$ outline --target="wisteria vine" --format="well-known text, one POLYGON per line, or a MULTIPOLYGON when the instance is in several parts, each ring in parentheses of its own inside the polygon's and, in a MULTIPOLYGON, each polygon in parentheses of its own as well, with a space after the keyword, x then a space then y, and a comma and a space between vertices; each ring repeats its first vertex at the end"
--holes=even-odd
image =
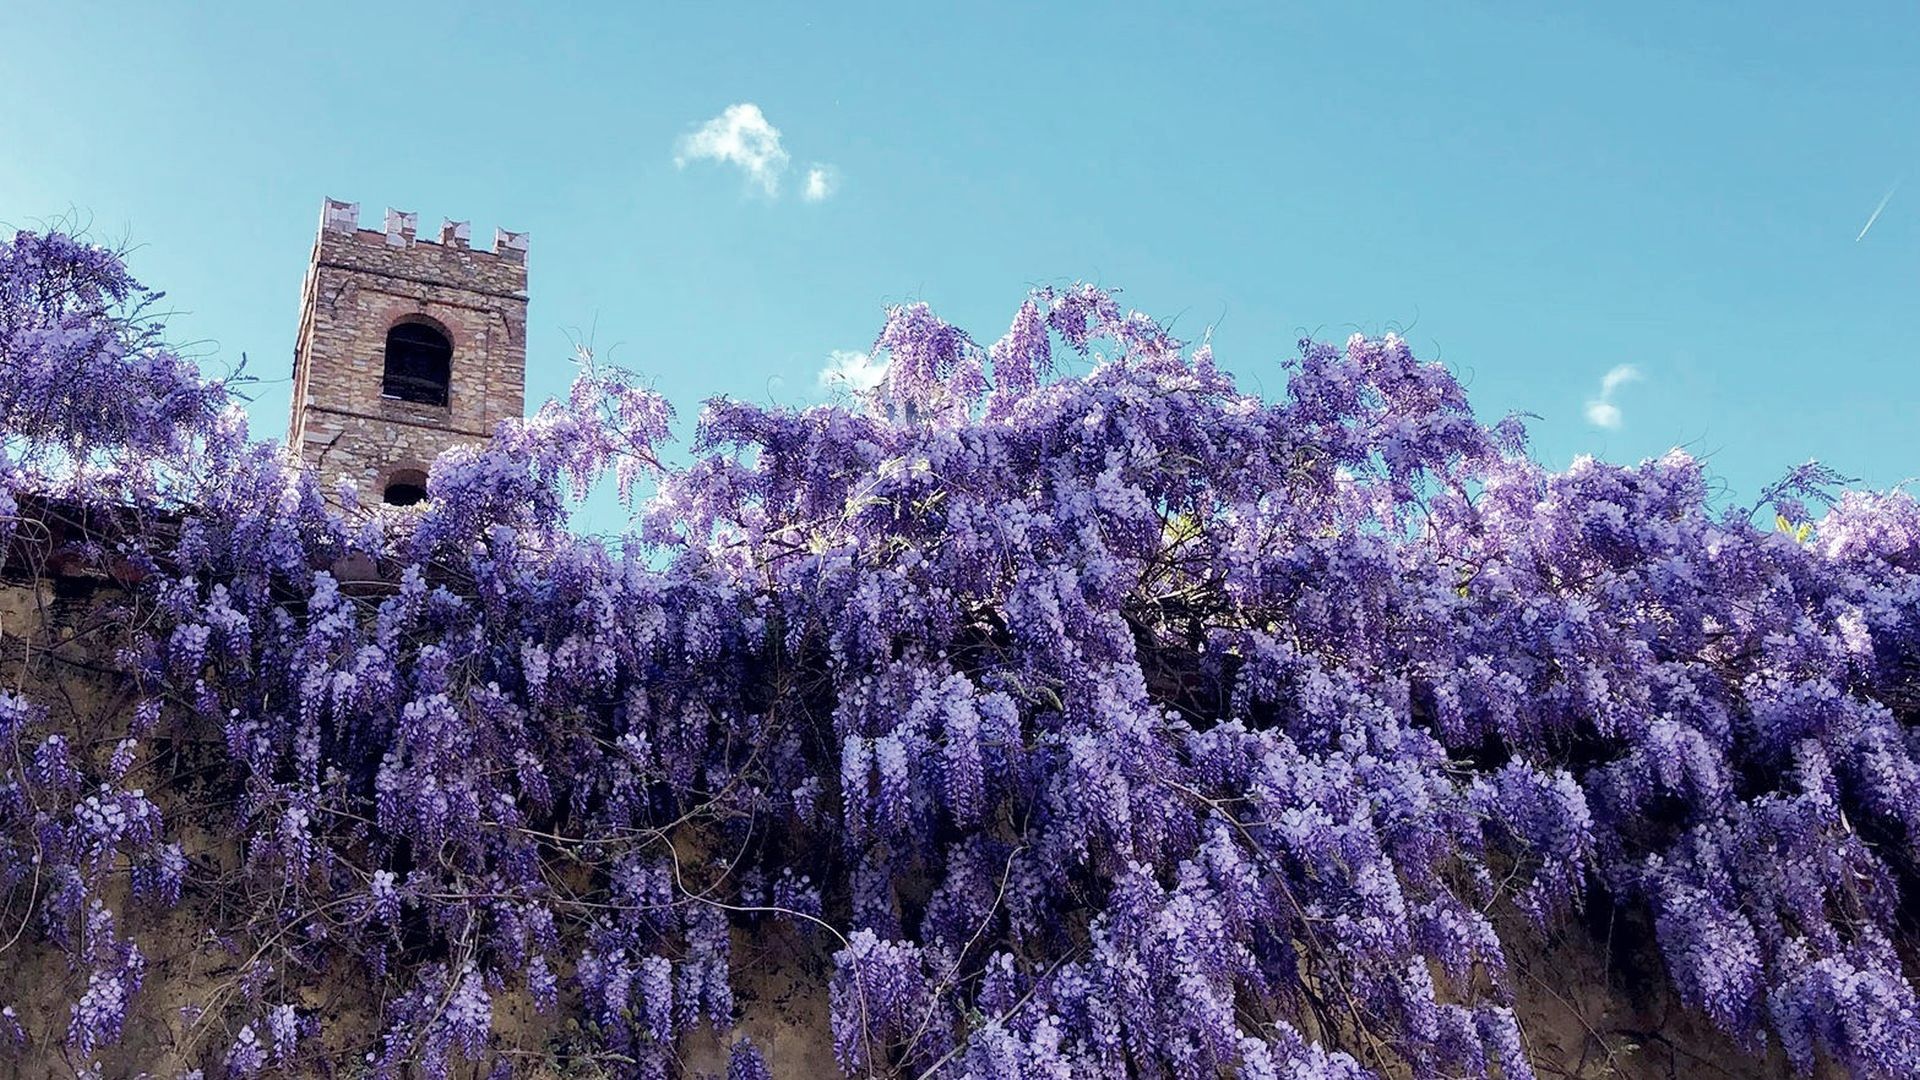
POLYGON ((0 1012, 0 1053, 54 1053, 87 1076, 129 1039, 156 950, 184 921, 230 961, 169 1023, 189 1076, 289 1075, 347 1053, 373 1076, 534 1075, 539 1056, 503 1033, 507 1014, 552 1028, 545 1050, 623 1077, 682 1076, 689 1039, 711 1038, 729 1080, 773 1075, 738 992, 770 940, 814 961, 834 1057, 847 1076, 1356 1078, 1395 1075, 1531 1078, 1511 963, 1517 939, 1604 907, 1650 934, 1676 996, 1746 1048, 1863 1077, 1920 1076, 1920 1004, 1909 979, 1911 892, 1920 882, 1920 507, 1906 493, 1833 492, 1835 476, 1805 468, 1753 510, 1713 511, 1700 464, 1679 452, 1629 468, 1585 460, 1557 473, 1530 460, 1518 422, 1477 423, 1455 378, 1393 337, 1301 344, 1278 401, 1246 396, 1212 358, 1093 286, 1037 289, 987 347, 917 303, 891 309, 876 345, 887 379, 860 401, 801 410, 710 400, 684 463, 669 463, 670 407, 625 373, 585 364, 570 396, 435 464, 421 508, 365 507, 289 468, 276 447, 250 443, 232 392, 168 349, 119 257, 55 232, 0 243, 0 510, 14 585, 39 585, 56 532, 66 564, 118 586, 58 648, 9 623, 0 724, 0 944, 63 955, 71 996, 0 1012), (611 545, 568 531, 567 501, 612 472, 635 518, 611 545), (94 661, 118 696, 90 717, 47 694, 44 669, 94 661), (313 993, 344 978, 378 989, 366 1038, 332 1024, 313 993))

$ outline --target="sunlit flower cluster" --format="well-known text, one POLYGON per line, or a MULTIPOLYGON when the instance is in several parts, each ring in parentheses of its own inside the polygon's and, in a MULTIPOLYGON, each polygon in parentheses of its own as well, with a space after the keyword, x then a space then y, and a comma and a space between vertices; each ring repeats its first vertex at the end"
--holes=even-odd
MULTIPOLYGON (((1509 963, 1521 940, 1611 904, 1648 930, 1678 999, 1754 1051, 1775 1044, 1803 1072, 1825 1058, 1855 1078, 1920 1075, 1920 1023, 1902 900, 1920 878, 1920 505, 1904 493, 1849 493, 1809 524, 1832 476, 1803 469, 1754 513, 1713 509, 1701 465, 1679 452, 1629 468, 1585 460, 1556 473, 1528 459, 1517 422, 1478 423, 1457 380, 1394 337, 1302 344, 1275 401, 1245 395, 1212 358, 1090 285, 1037 290, 988 348, 920 303, 890 311, 876 345, 889 376, 863 403, 798 410, 713 400, 676 465, 668 405, 625 373, 587 364, 570 396, 435 464, 421 509, 340 507, 243 432, 227 390, 163 347, 117 257, 60 235, 21 234, 0 248, 0 515, 18 551, 30 550, 35 507, 138 508, 89 516, 90 560, 123 573, 127 614, 96 631, 129 690, 107 719, 82 717, 26 680, 0 696, 0 878, 8 920, 66 956, 75 974, 54 1038, 79 1062, 107 1053, 140 1018, 158 911, 191 912, 236 965, 232 991, 200 1003, 191 1060, 209 1075, 272 1076, 340 1051, 344 1034, 302 1003, 301 982, 350 969, 380 988, 378 1030, 353 1046, 370 1076, 513 1075, 501 1003, 522 993, 609 1076, 674 1077, 690 1032, 717 1033, 733 1080, 771 1075, 738 980, 775 941, 816 962, 822 1027, 849 1075, 1270 1077, 1531 1076, 1509 963), (610 474, 635 513, 631 533, 613 545, 569 532, 568 501, 610 474), (381 568, 381 588, 351 587, 331 571, 351 554, 381 568), (230 863, 195 857, 208 834, 238 838, 230 863)), ((0 1050, 35 1037, 9 1006, 0 1050)))

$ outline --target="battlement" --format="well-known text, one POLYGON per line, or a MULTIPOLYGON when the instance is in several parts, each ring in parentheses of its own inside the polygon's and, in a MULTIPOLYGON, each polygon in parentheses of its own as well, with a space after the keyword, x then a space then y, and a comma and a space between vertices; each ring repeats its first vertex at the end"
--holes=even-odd
MULTIPOLYGON (((447 268, 455 278, 470 278, 477 273, 488 278, 487 264, 520 267, 518 291, 524 291, 525 266, 529 247, 529 234, 496 228, 492 249, 471 247, 471 222, 444 219, 437 240, 418 235, 418 214, 388 207, 381 230, 360 227, 360 204, 328 198, 323 203, 316 261, 324 261, 333 253, 357 253, 363 257, 381 249, 413 253, 428 264, 442 257, 451 257, 456 264, 447 268)), ((364 266, 362 259, 351 259, 356 268, 394 272, 395 266, 364 266)))
POLYGON ((497 229, 491 251, 472 247, 470 222, 445 220, 434 238, 420 236, 418 214, 388 208, 380 229, 362 228, 358 204, 326 198, 303 289, 288 440, 299 460, 321 477, 327 491, 337 479, 351 479, 367 496, 399 502, 420 498, 431 463, 446 448, 482 444, 501 421, 523 416, 528 276, 526 234, 497 229))

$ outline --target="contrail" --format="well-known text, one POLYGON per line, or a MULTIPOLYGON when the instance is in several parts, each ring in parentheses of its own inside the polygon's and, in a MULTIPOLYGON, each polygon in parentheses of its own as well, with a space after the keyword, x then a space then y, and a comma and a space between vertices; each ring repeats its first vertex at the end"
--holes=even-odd
POLYGON ((1899 182, 1897 180, 1880 201, 1868 219, 1860 232, 1856 237, 1856 242, 1863 240, 1878 218, 1899 186, 1899 182))

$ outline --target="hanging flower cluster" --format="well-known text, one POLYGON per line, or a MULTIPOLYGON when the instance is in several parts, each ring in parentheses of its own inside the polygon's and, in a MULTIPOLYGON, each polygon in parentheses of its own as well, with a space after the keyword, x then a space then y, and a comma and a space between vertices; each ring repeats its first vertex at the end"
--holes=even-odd
POLYGON ((1826 1060, 1855 1078, 1920 1075, 1920 1019, 1904 905, 1920 869, 1920 505, 1903 493, 1847 493, 1811 525, 1806 508, 1832 477, 1812 469, 1773 495, 1784 527, 1710 509, 1701 466, 1679 452, 1630 468, 1585 461, 1555 473, 1528 459, 1517 422, 1477 423, 1455 378, 1393 337, 1301 346, 1278 401, 1244 395, 1211 358, 1089 285, 1034 292, 990 348, 916 304, 891 311, 878 341, 890 373, 864 408, 707 403, 686 464, 663 464, 671 410, 623 373, 587 366, 570 397, 435 465, 422 508, 335 507, 270 448, 248 444, 228 391, 164 348, 119 260, 64 236, 21 234, 0 247, 0 509, 17 554, 49 514, 87 522, 83 555, 127 580, 122 614, 91 629, 128 690, 101 733, 36 688, 30 651, 0 705, 0 929, 66 955, 75 988, 57 1031, 28 1031, 9 1007, 1 1045, 53 1045, 86 1064, 127 1038, 165 919, 191 914, 231 958, 232 977, 192 1011, 190 1055, 207 1076, 280 1076, 344 1047, 305 991, 347 970, 380 988, 378 1031, 350 1048, 373 1077, 515 1074, 497 1015, 509 997, 566 1026, 569 1052, 614 1076, 674 1077, 690 1033, 716 1032, 730 1078, 770 1076, 765 1048, 742 1036, 744 941, 788 940, 815 956, 833 1054, 849 1076, 1007 1077, 1531 1077, 1510 968, 1517 939, 1607 906, 1647 928, 1677 997, 1754 1052, 1775 1045, 1803 1072, 1826 1060), (611 470, 634 507, 634 529, 613 546, 568 532, 567 500, 611 470), (332 573, 349 556, 381 568, 378 589, 332 573), (232 861, 200 853, 208 834, 239 838, 232 861), (1064 354, 1088 358, 1084 376, 1053 374, 1064 354))

